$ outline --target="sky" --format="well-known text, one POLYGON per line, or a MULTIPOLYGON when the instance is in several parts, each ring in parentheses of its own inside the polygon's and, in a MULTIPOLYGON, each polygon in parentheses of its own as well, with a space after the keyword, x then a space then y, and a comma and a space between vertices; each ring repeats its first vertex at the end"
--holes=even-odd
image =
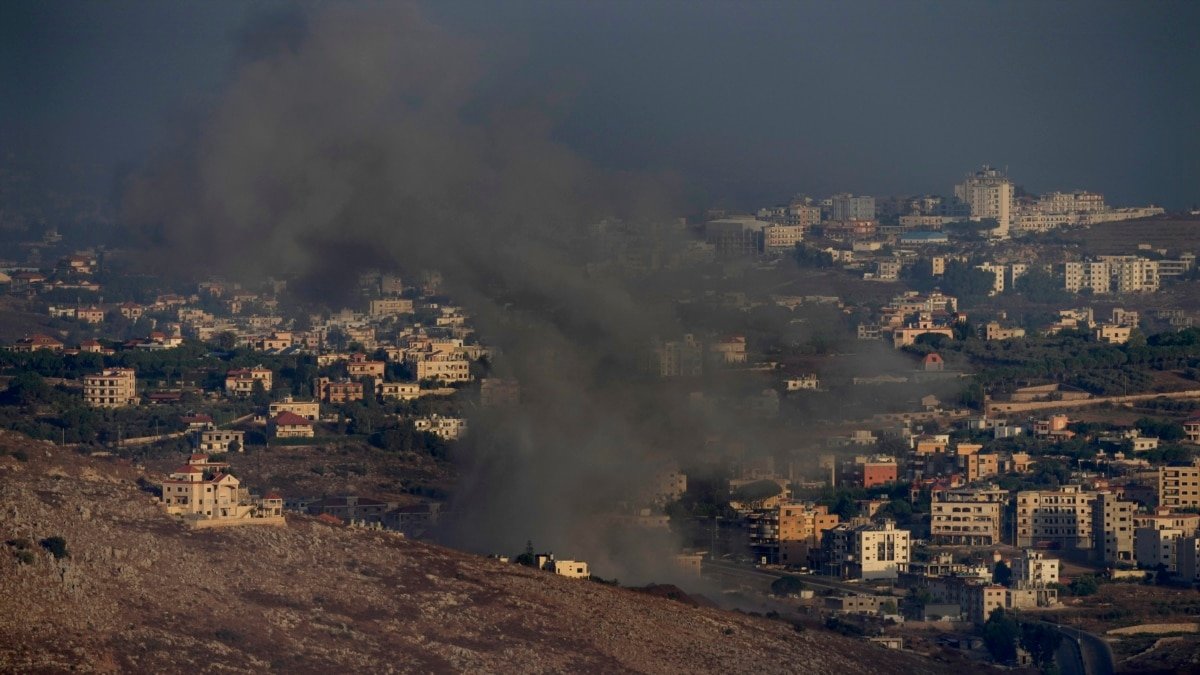
MULTIPOLYGON (((1200 202, 1200 30, 1200 3, 1190 2, 719 2, 494 2, 455 0, 425 4, 428 19, 477 46, 487 70, 477 93, 483 99, 535 101, 553 112, 554 137, 603 168, 665 172, 678 176, 693 204, 724 204, 741 208, 783 201, 797 192, 819 196, 841 191, 875 195, 949 193, 962 175, 984 163, 1007 168, 1015 181, 1033 192, 1080 188, 1104 192, 1118 206, 1153 203, 1180 210, 1200 202)), ((11 0, 0 4, 0 153, 27 162, 91 166, 100 184, 111 184, 111 174, 142 165, 216 97, 233 70, 251 27, 279 12, 282 2, 42 2, 11 0)))

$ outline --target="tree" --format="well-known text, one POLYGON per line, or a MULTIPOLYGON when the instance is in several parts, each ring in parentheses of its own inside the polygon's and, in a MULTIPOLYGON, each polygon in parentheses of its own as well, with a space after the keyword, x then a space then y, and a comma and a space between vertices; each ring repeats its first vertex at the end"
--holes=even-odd
POLYGON ((998 561, 995 565, 993 572, 993 579, 994 583, 1004 586, 1010 586, 1012 577, 1012 570, 1007 564, 1002 561, 998 561))
POLYGON ((777 596, 784 597, 796 594, 803 589, 803 583, 798 577, 787 575, 777 579, 772 583, 770 588, 772 593, 777 596))
POLYGON ((898 610, 897 603, 891 599, 881 602, 879 608, 881 613, 887 615, 895 615, 898 610))
POLYGON ((536 564, 536 559, 533 545, 531 540, 527 540, 525 551, 518 555, 514 560, 515 563, 533 568, 536 564))
POLYGON ((1071 594, 1075 596, 1087 596, 1094 595, 1099 589, 1099 581, 1094 575, 1083 575, 1076 578, 1069 584, 1068 588, 1071 594))
POLYGON ((995 662, 1008 663, 1015 661, 1017 640, 1021 633, 1019 623, 1001 608, 998 607, 992 611, 983 627, 983 637, 985 646, 995 662))
POLYGON ((1020 644, 1028 652, 1036 665, 1044 667, 1052 663, 1056 652, 1061 644, 1063 639, 1061 633, 1053 627, 1040 623, 1027 622, 1021 625, 1020 644))
POLYGON ((40 540, 40 545, 47 550, 57 559, 61 559, 69 557, 69 553, 66 546, 66 542, 64 538, 60 536, 53 536, 40 540))

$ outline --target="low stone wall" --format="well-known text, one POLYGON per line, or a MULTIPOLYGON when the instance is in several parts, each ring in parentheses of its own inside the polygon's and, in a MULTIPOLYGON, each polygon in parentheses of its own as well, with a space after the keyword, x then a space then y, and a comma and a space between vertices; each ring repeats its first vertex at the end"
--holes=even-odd
POLYGON ((275 517, 252 518, 241 518, 199 519, 188 522, 193 529, 206 529, 227 527, 250 526, 270 526, 285 527, 286 523, 283 516, 273 516, 275 517))
POLYGON ((985 414, 989 416, 1002 413, 1023 412, 1049 409, 1085 407, 1094 405, 1131 403, 1159 398, 1172 399, 1200 398, 1200 389, 1171 392, 1126 395, 1122 396, 1097 397, 1081 400, 1044 401, 1036 402, 988 401, 985 404, 985 414))
POLYGON ((1158 624, 1143 624, 1114 629, 1106 631, 1107 635, 1164 634, 1169 633, 1193 633, 1200 632, 1200 624, 1196 623, 1160 623, 1158 624))

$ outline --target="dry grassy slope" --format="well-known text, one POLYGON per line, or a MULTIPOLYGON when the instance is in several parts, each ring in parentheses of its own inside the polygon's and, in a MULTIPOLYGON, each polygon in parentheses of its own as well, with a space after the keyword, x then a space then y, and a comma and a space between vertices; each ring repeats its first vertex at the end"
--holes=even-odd
POLYGON ((64 536, 71 558, 58 562, 40 548, 35 564, 21 565, 8 545, 0 545, 0 671, 55 670, 169 672, 183 669, 304 672, 589 671, 696 672, 928 672, 940 665, 821 631, 795 632, 784 623, 702 608, 585 581, 575 581, 403 539, 394 534, 334 528, 308 518, 293 518, 287 528, 238 528, 192 532, 177 524, 135 487, 133 469, 83 458, 47 445, 6 434, 0 442, 0 531, 4 538, 64 536), (9 454, 21 446, 31 457, 22 463, 9 454))

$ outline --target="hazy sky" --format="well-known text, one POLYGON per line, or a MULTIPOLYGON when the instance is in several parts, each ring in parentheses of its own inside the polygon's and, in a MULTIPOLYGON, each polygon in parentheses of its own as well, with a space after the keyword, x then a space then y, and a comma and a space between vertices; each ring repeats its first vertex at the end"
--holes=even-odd
MULTIPOLYGON (((783 200, 796 191, 820 195, 842 190, 871 194, 947 193, 962 174, 984 162, 1003 167, 1031 191, 1083 188, 1103 191, 1116 204, 1157 203, 1180 209, 1200 200, 1200 2, 1021 2, 493 2, 428 2, 430 18, 478 43, 491 68, 483 96, 548 102, 558 114, 557 136, 602 166, 675 171, 698 202, 725 199, 740 205, 783 200)), ((227 76, 248 22, 282 2, 52 2, 8 0, 0 4, 0 152, 69 163, 97 163, 106 170, 139 163, 189 115, 203 109, 227 76)))

